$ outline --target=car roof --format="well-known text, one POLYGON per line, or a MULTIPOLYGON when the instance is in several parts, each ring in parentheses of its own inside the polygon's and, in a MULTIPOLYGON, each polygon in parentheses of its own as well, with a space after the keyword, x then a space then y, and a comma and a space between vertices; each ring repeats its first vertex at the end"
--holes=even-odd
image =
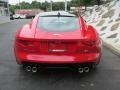
POLYGON ((43 17, 46 16, 57 16, 59 14, 61 16, 66 16, 75 17, 75 15, 73 14, 68 13, 70 12, 60 11, 53 11, 49 12, 45 12, 39 13, 39 16, 43 17))

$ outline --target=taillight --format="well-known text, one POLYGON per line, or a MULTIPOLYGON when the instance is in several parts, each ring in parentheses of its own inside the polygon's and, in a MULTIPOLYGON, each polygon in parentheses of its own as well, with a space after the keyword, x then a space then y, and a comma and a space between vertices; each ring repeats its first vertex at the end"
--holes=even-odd
POLYGON ((16 40, 16 44, 20 45, 24 47, 31 45, 33 42, 25 40, 16 40))
POLYGON ((30 52, 34 52, 38 51, 39 42, 35 41, 21 40, 16 40, 16 49, 19 51, 30 52))
POLYGON ((97 41, 85 40, 86 41, 82 41, 82 44, 89 46, 93 46, 97 44, 97 41))
POLYGON ((98 48, 99 42, 100 41, 87 40, 82 40, 84 41, 80 41, 78 50, 77 51, 77 52, 82 53, 94 53, 99 52, 99 46, 98 48))

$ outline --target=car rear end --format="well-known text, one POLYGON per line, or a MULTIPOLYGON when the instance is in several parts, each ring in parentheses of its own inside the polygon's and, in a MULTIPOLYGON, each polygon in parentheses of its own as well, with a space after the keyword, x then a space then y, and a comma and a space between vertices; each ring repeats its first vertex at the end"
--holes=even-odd
POLYGON ((46 16, 40 16, 38 19, 35 31, 35 35, 34 38, 30 39, 22 38, 16 39, 15 49, 17 60, 18 63, 22 64, 26 64, 30 63, 30 64, 49 65, 71 65, 75 65, 80 66, 78 65, 94 64, 98 64, 100 60, 101 54, 101 43, 100 39, 96 39, 96 41, 92 41, 84 37, 82 28, 81 24, 80 19, 74 16, 70 16, 62 15, 61 16, 57 15, 48 15, 46 16))

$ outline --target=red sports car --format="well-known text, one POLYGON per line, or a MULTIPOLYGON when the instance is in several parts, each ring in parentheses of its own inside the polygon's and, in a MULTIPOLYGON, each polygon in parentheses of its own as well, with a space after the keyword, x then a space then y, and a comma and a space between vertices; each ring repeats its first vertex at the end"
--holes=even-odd
POLYGON ((14 50, 16 58, 17 63, 23 65, 27 71, 37 72, 38 68, 38 67, 53 66, 69 66, 76 67, 80 73, 85 72, 89 72, 90 68, 94 67, 99 64, 101 57, 101 53, 102 43, 100 38, 98 34, 95 29, 91 25, 87 25, 85 21, 84 21, 82 17, 77 17, 74 15, 67 12, 60 11, 56 11, 54 12, 44 12, 39 14, 33 19, 31 23, 24 26, 17 32, 16 37, 14 48, 14 50))

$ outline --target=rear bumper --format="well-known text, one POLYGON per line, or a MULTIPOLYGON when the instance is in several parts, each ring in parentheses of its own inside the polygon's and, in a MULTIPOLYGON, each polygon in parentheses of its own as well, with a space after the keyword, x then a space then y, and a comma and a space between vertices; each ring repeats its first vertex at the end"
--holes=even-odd
POLYGON ((44 55, 30 54, 21 53, 21 54, 16 55, 16 59, 19 64, 21 64, 25 62, 30 63, 46 64, 74 64, 89 63, 89 62, 92 63, 90 62, 99 63, 101 57, 101 53, 97 53, 87 54, 79 54, 65 55, 44 55))

